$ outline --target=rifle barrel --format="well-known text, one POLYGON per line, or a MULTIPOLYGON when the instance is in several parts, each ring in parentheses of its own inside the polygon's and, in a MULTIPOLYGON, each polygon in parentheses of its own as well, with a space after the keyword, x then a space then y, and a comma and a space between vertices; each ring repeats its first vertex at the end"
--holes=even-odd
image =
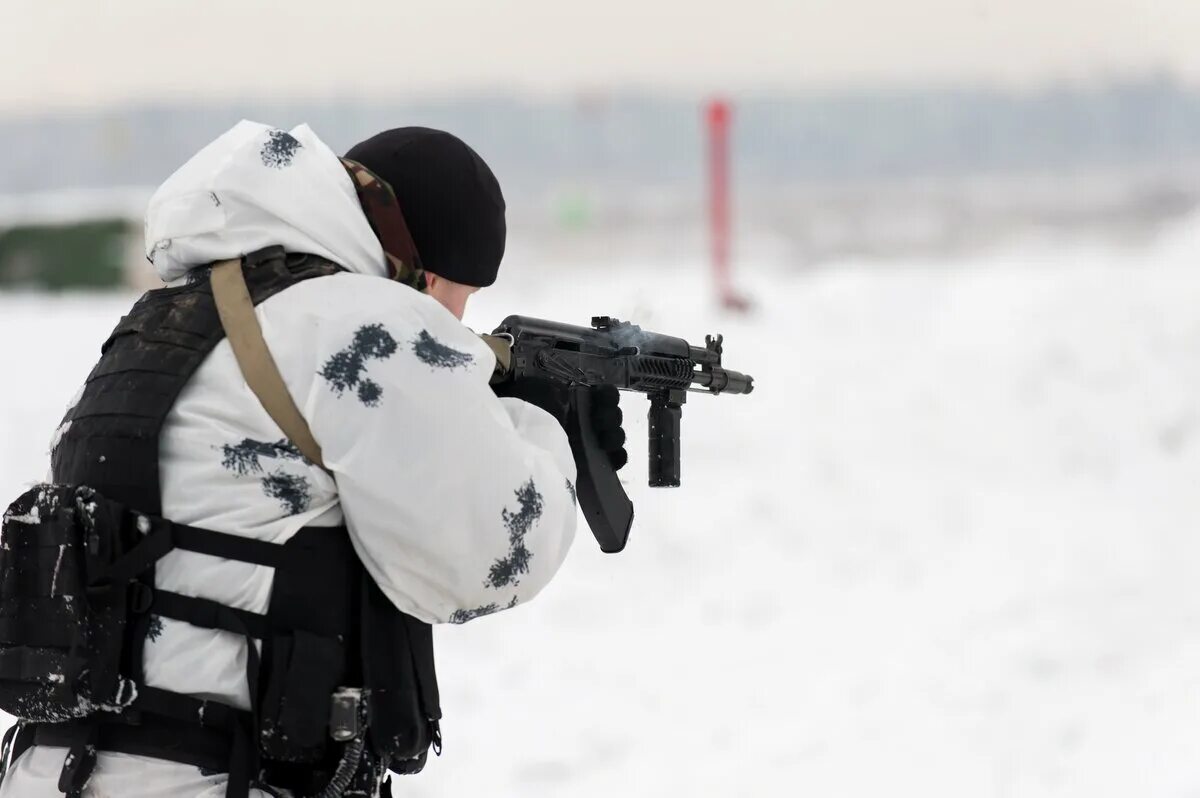
POLYGON ((700 390, 716 394, 721 393, 748 394, 753 391, 753 378, 749 375, 719 367, 694 372, 692 376, 692 383, 694 387, 689 390, 700 390))

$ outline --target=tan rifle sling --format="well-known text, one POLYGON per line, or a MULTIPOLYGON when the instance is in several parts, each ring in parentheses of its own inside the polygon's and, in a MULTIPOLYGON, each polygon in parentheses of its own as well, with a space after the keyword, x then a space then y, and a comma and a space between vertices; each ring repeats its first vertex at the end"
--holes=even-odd
POLYGON ((210 277, 212 292, 220 320, 244 379, 265 410, 287 437, 308 460, 325 469, 321 450, 290 394, 264 339, 243 274, 241 258, 218 262, 212 266, 210 277))

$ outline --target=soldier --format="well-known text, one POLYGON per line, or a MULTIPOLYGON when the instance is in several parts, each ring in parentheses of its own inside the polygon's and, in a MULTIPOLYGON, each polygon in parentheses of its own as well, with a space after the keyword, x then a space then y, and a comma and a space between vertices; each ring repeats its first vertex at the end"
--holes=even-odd
MULTIPOLYGON (((559 418, 518 396, 498 398, 488 386, 496 356, 461 320, 469 296, 495 281, 505 245, 505 203, 491 170, 473 150, 449 133, 420 128, 393 129, 360 143, 341 160, 306 125, 286 131, 243 121, 199 152, 157 189, 146 215, 146 252, 167 287, 145 295, 119 323, 53 439, 52 482, 25 495, 6 516, 3 572, 13 575, 21 608, 0 651, 0 706, 27 720, 7 743, 10 761, 0 797, 206 798, 275 795, 387 795, 386 772, 417 772, 441 739, 430 624, 460 623, 526 603, 545 586, 565 559, 576 525, 573 458, 559 418)), ((597 397, 597 425, 615 463, 625 460, 614 389, 597 397)))

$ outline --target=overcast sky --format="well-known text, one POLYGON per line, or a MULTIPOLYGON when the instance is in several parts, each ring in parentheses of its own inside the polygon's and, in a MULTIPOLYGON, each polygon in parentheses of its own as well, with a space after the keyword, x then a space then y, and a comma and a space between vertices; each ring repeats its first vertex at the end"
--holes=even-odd
POLYGON ((1200 82, 1200 0, 645 0, 380 0, 258 2, 247 0, 0 0, 0 110, 34 112, 53 107, 94 106, 125 100, 213 97, 431 96, 478 89, 555 93, 637 87, 693 92, 805 88, 832 85, 986 80, 1021 85, 1061 79, 1087 79, 1161 69, 1200 82))

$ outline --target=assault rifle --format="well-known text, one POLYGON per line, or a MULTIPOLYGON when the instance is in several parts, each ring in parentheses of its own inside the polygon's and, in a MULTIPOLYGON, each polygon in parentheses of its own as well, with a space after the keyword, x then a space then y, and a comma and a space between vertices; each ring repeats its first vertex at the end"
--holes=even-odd
POLYGON ((598 444, 591 424, 590 387, 609 385, 625 391, 636 391, 649 395, 649 486, 654 487, 680 486, 680 425, 682 408, 688 392, 749 394, 753 389, 753 377, 722 367, 723 336, 706 336, 704 347, 697 347, 680 338, 645 331, 633 324, 608 317, 594 317, 590 328, 520 316, 508 316, 491 335, 489 343, 499 356, 493 383, 529 379, 547 380, 568 387, 569 403, 566 426, 578 472, 576 490, 579 504, 603 552, 618 553, 625 547, 633 519, 633 507, 607 457, 598 444))

